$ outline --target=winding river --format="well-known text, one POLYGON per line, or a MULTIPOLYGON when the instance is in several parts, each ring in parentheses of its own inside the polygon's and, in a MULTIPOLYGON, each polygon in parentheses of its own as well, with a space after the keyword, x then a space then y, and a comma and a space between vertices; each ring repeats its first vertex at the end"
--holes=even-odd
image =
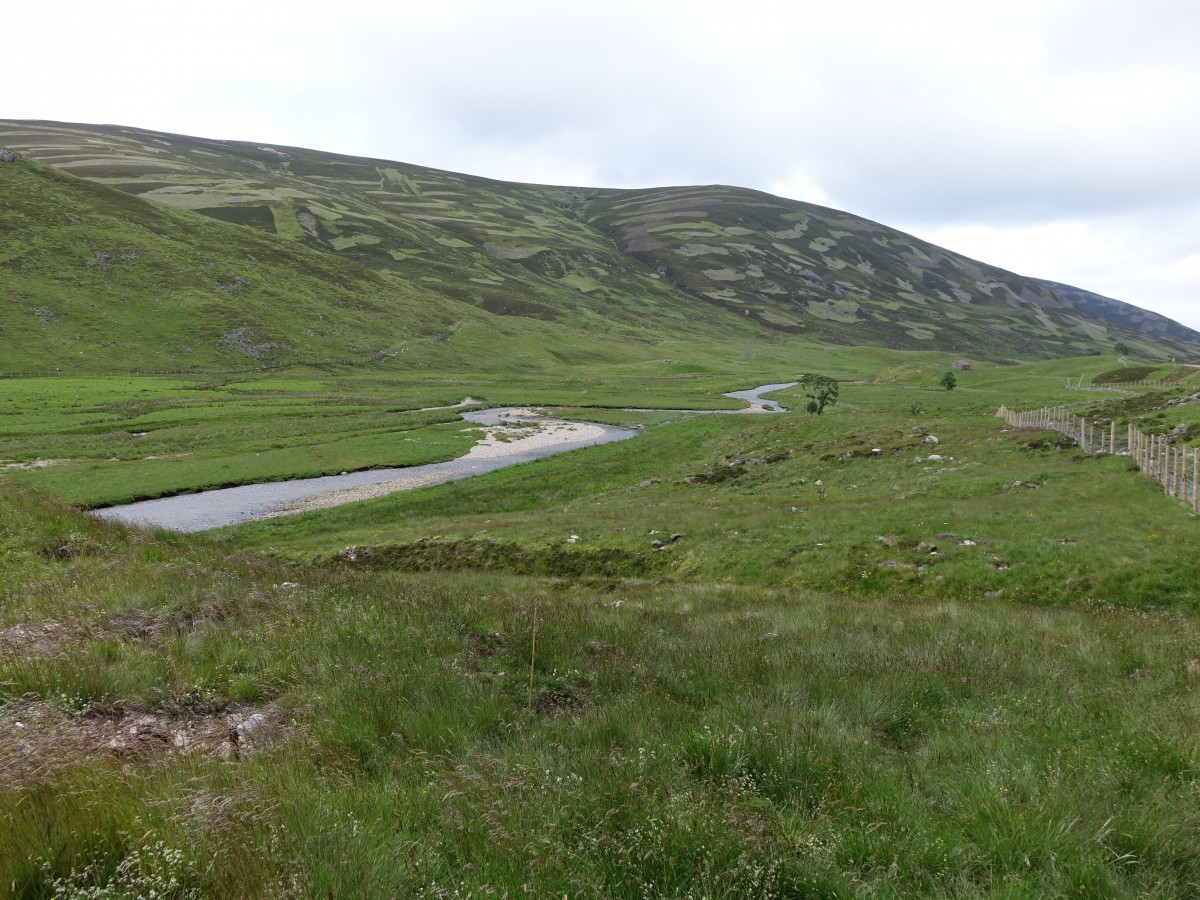
MULTIPOLYGON (((487 430, 488 436, 463 456, 446 462, 398 468, 374 469, 336 475, 254 484, 180 495, 94 510, 95 517, 137 525, 191 533, 246 521, 336 505, 394 492, 449 482, 574 449, 628 439, 641 433, 636 429, 539 417, 528 409, 507 407, 463 412, 460 417, 487 430)), ((744 409, 710 412, 759 413, 786 411, 777 403, 759 395, 791 387, 794 383, 780 383, 725 394, 751 404, 744 409)))

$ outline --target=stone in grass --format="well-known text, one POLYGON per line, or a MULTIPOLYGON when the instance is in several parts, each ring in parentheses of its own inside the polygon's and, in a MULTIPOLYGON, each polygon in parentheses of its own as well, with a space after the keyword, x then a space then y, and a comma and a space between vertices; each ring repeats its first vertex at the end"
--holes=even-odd
POLYGON ((0 148, 0 163, 11 163, 15 162, 17 158, 15 154, 7 150, 0 148))
POLYGON ((931 445, 936 445, 940 443, 939 439, 933 435, 928 435, 924 438, 924 442, 931 445))
POLYGON ((267 717, 261 713, 255 713, 245 721, 237 725, 234 731, 239 744, 244 743, 267 724, 267 717))

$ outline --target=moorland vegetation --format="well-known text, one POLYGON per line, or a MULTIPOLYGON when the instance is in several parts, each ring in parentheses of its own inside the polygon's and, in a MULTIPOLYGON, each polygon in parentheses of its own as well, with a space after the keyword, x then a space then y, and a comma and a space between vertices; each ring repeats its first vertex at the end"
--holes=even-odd
POLYGON ((111 128, 9 122, 0 141, 21 152, 0 168, 0 479, 0 891, 23 897, 382 897, 1191 896, 1200 884, 1200 632, 1196 516, 1119 456, 1086 453, 1059 433, 1009 427, 995 411, 1070 404, 1079 414, 1195 445, 1200 438, 1200 370, 1168 361, 1196 355, 1187 333, 1100 303, 1106 320, 1038 298, 989 305, 980 284, 1021 300, 1024 282, 844 214, 721 187, 621 193, 512 185, 397 164, 111 128), (470 395, 486 405, 531 405, 565 418, 641 427, 641 435, 439 486, 189 536, 95 520, 86 509, 234 484, 453 459, 478 438, 449 406, 470 395), (723 391, 797 381, 774 395, 791 413, 711 415, 740 406, 723 391), (942 375, 968 351, 973 362, 948 391, 942 375))

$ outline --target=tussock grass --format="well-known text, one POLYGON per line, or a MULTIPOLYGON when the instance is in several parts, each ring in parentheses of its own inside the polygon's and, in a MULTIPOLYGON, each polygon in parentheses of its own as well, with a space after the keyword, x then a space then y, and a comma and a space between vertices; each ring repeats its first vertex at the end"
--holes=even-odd
POLYGON ((44 657, 5 651, 0 673, 8 703, 50 703, 68 717, 166 702, 220 709, 256 696, 285 709, 296 731, 286 744, 230 762, 203 755, 123 765, 95 748, 62 748, 67 757, 30 786, 0 786, 0 878, 23 896, 49 896, 55 878, 117 883, 143 855, 172 862, 183 894, 429 896, 528 890, 541 895, 831 896, 860 892, 936 896, 980 896, 1001 893, 1181 896, 1197 884, 1197 636, 1194 616, 1105 607, 1039 608, 997 601, 859 599, 769 586, 538 579, 467 573, 417 575, 287 563, 230 555, 203 541, 151 535, 90 522, 32 494, 3 490, 4 622, 73 621, 96 626, 44 657), (102 626, 135 610, 168 626, 119 637, 102 626), (84 535, 101 549, 91 555, 45 555, 64 534, 84 535), (527 709, 533 604, 538 606, 534 714, 527 709))

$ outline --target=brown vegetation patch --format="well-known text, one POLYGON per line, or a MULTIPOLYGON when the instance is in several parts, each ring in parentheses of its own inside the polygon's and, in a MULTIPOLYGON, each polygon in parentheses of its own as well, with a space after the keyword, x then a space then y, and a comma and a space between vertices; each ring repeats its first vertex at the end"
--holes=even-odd
POLYGON ((1109 370, 1099 374, 1092 378, 1092 383, 1096 385, 1127 383, 1140 381, 1148 378, 1160 368, 1159 366, 1132 366, 1109 370))
POLYGON ((57 655, 67 646, 81 640, 85 636, 80 629, 53 622, 49 622, 38 625, 20 623, 0 629, 0 657, 11 656, 47 658, 57 655))
POLYGON ((1032 452, 1049 449, 1061 450, 1070 448, 1075 445, 1074 439, 1066 435, 1058 434, 1046 437, 1034 439, 1022 444, 1021 449, 1026 452, 1032 452))

